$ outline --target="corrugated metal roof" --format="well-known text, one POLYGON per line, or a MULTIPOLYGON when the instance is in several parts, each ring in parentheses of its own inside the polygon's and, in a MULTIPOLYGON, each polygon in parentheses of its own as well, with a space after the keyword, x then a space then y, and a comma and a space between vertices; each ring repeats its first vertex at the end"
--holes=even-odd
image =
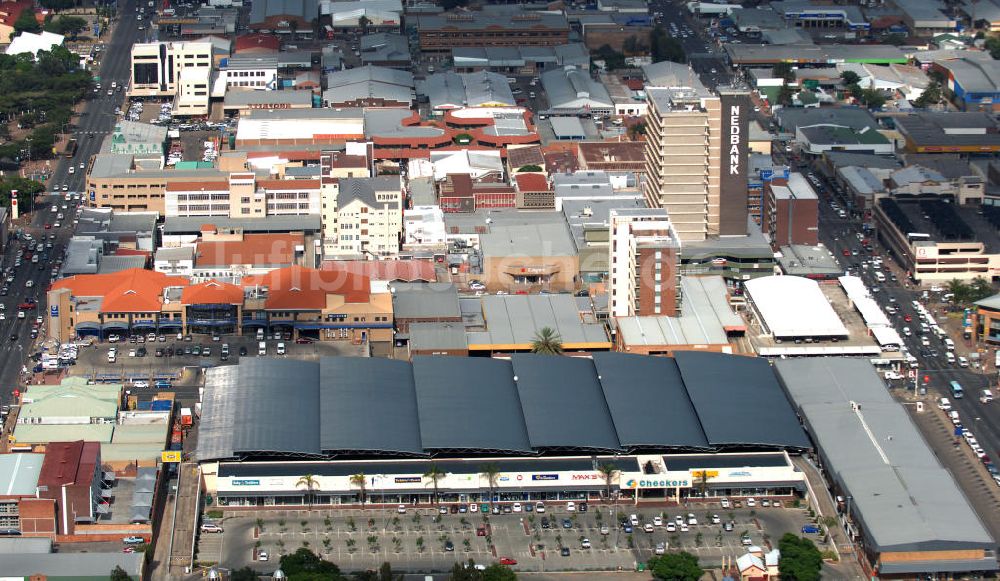
POLYGON ((320 410, 315 404, 319 391, 318 370, 315 366, 304 365, 299 361, 288 359, 251 358, 242 360, 239 366, 239 382, 235 394, 238 416, 243 420, 234 426, 234 448, 236 452, 270 452, 312 454, 319 454, 320 410))
MULTIPOLYGON (((775 363, 778 378, 793 401, 814 439, 827 470, 846 495, 852 496, 852 512, 863 527, 870 545, 881 551, 921 551, 995 548, 995 543, 949 473, 941 465, 901 405, 893 400, 871 364, 862 359, 824 357, 780 360, 775 363), (859 410, 853 409, 852 402, 860 406, 859 410)), ((955 564, 955 571, 996 569, 994 555, 970 568, 968 560, 955 564)), ((907 573, 927 571, 920 562, 896 572, 907 573)))
POLYGON ((648 357, 618 353, 594 353, 593 360, 620 442, 624 447, 667 448, 708 448, 708 443, 695 410, 689 398, 676 362, 672 358, 648 357), (648 410, 656 410, 652 415, 648 410))
POLYGON ((421 439, 425 449, 455 450, 470 449, 479 451, 492 450, 503 453, 532 453, 517 388, 514 383, 511 363, 507 361, 481 358, 451 358, 443 365, 439 358, 418 356, 413 358, 413 372, 420 422, 421 439))
POLYGON ((394 453, 404 455, 419 455, 424 453, 413 377, 410 366, 406 361, 343 357, 321 359, 318 367, 320 383, 319 405, 311 404, 318 408, 322 416, 320 442, 324 451, 347 452, 394 453))
POLYGON ((616 450, 621 447, 593 363, 590 359, 533 354, 517 354, 512 357, 513 369, 529 438, 533 448, 562 448, 569 449, 616 450))
POLYGON ((676 353, 675 358, 690 397, 710 445, 714 446, 755 445, 807 449, 809 443, 788 401, 782 392, 768 362, 759 358, 690 351, 676 353))

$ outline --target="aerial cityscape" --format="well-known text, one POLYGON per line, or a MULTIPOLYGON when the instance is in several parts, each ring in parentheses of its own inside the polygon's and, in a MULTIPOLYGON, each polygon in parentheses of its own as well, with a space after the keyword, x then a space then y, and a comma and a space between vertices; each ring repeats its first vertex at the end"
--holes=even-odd
POLYGON ((0 580, 365 580, 377 581, 647 580, 996 579, 1000 533, 1000 339, 1000 0, 750 0, 732 4, 656 0, 0 0, 0 580))

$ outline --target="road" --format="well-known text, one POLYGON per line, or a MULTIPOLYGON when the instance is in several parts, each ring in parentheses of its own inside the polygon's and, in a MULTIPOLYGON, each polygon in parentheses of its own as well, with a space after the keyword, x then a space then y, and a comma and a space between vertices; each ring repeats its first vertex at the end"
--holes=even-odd
MULTIPOLYGON (((955 322, 948 319, 938 293, 926 291, 905 282, 907 276, 882 250, 873 236, 864 235, 875 243, 875 251, 880 253, 900 283, 888 279, 883 283, 876 282, 872 269, 858 268, 869 256, 857 236, 862 231, 859 222, 840 219, 830 205, 833 193, 825 183, 825 194, 821 193, 819 229, 822 240, 845 269, 852 268, 863 278, 868 288, 880 288, 873 296, 883 309, 894 303, 899 313, 890 317, 903 339, 907 350, 919 360, 916 368, 920 387, 926 386, 928 397, 922 399, 932 406, 939 396, 949 397, 965 428, 971 430, 989 457, 995 462, 1000 458, 1000 401, 984 404, 979 401, 980 392, 989 386, 997 396, 997 373, 992 350, 987 350, 982 363, 987 372, 972 368, 963 368, 947 362, 945 355, 947 350, 943 341, 932 333, 927 335, 929 346, 923 346, 919 319, 912 301, 920 301, 949 333, 956 346, 955 356, 974 354, 978 348, 970 341, 964 340, 955 322), (960 382, 966 395, 960 399, 953 398, 948 385, 953 381, 960 382), (907 326, 914 332, 908 337, 901 330, 907 326), (912 320, 904 321, 908 315, 912 320)), ((981 471, 981 466, 972 471, 967 464, 978 465, 965 441, 956 447, 935 440, 932 444, 943 464, 951 470, 995 538, 1000 538, 1000 523, 990 518, 997 508, 1000 491, 993 482, 970 478, 969 474, 981 471), (980 490, 982 486, 994 488, 988 491, 980 490)), ((913 381, 894 381, 896 399, 910 400, 904 394, 912 394, 913 381)), ((925 429, 925 437, 931 440, 936 436, 928 435, 925 429)), ((843 208, 843 200, 837 200, 843 208)), ((936 413, 935 409, 924 413, 936 413)))
POLYGON ((655 0, 648 5, 651 15, 662 14, 660 24, 664 27, 668 34, 678 40, 682 46, 692 68, 699 76, 703 84, 712 89, 722 85, 729 85, 732 80, 721 50, 714 45, 714 40, 708 36, 704 23, 683 6, 664 0, 655 0))
MULTIPOLYGON (((72 215, 73 205, 64 201, 62 191, 85 193, 85 170, 81 171, 80 164, 87 164, 93 155, 98 153, 103 138, 114 129, 115 117, 114 110, 121 105, 124 91, 116 91, 109 97, 106 92, 113 81, 121 85, 128 84, 131 46, 139 36, 139 32, 127 18, 122 26, 116 26, 112 34, 111 41, 105 48, 100 68, 102 91, 85 103, 83 112, 73 130, 79 145, 75 156, 71 159, 61 158, 54 159, 52 175, 46 186, 50 194, 37 197, 28 227, 23 229, 38 240, 43 236, 55 235, 52 249, 47 250, 50 261, 62 256, 73 229, 72 215), (65 214, 59 228, 45 229, 45 224, 55 224, 58 211, 65 214), (52 205, 58 205, 56 213, 51 211, 52 205), (69 173, 70 167, 74 167, 74 173, 69 173)), ((0 391, 0 403, 11 404, 12 392, 20 382, 20 375, 27 351, 31 350, 33 342, 30 333, 34 313, 28 312, 25 319, 17 319, 17 307, 26 297, 38 300, 38 315, 45 314, 45 292, 50 282, 50 269, 45 260, 37 265, 27 261, 13 271, 14 280, 8 284, 9 294, 1 298, 6 310, 6 320, 0 322, 0 382, 5 388, 0 391), (32 287, 25 286, 28 280, 32 280, 32 287)), ((5 268, 12 267, 20 243, 8 244, 3 263, 5 268)), ((123 15, 134 13, 136 0, 126 0, 123 4, 123 15)))

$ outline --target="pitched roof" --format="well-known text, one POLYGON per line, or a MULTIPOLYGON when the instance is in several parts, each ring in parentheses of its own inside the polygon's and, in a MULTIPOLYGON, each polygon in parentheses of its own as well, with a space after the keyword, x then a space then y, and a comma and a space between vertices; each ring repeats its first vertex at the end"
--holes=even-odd
POLYGON ((243 290, 239 286, 212 280, 199 284, 185 287, 182 292, 181 302, 186 305, 197 304, 242 304, 244 296, 243 290))
POLYGON ((328 294, 342 295, 347 303, 361 303, 370 301, 370 277, 346 272, 323 271, 297 266, 292 266, 275 270, 263 275, 249 276, 243 279, 244 288, 255 286, 267 287, 268 292, 265 304, 266 309, 285 310, 316 310, 325 308, 328 294))
POLYGON ((52 442, 47 445, 45 457, 38 480, 39 486, 48 486, 53 489, 65 485, 90 483, 99 459, 100 444, 96 442, 86 442, 82 440, 68 442, 52 442))
POLYGON ((165 288, 176 286, 187 286, 188 278, 167 275, 163 273, 135 268, 108 274, 91 274, 74 276, 60 280, 52 285, 52 290, 67 288, 77 297, 103 297, 101 312, 141 312, 158 311, 161 307, 161 297, 165 288))
POLYGON ((304 236, 300 233, 288 234, 245 234, 242 240, 226 241, 203 241, 198 244, 195 260, 197 267, 229 266, 237 264, 249 264, 255 266, 289 266, 294 263, 296 247, 304 246, 304 236))
POLYGON ((355 199, 359 200, 371 207, 379 207, 381 203, 377 201, 376 191, 399 190, 399 178, 394 176, 365 178, 343 178, 339 180, 339 190, 338 202, 341 209, 355 199))
POLYGON ((552 190, 545 176, 537 173, 524 173, 515 175, 515 179, 518 189, 523 192, 543 192, 552 190))

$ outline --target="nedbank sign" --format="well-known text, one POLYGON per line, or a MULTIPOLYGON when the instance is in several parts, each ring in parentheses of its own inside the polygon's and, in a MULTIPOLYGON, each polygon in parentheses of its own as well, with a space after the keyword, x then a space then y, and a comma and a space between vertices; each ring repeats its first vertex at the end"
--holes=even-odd
POLYGON ((742 175, 742 170, 746 157, 745 150, 747 142, 743 134, 743 129, 745 125, 743 122, 743 106, 739 105, 729 105, 727 114, 729 127, 729 140, 728 147, 729 159, 728 166, 729 164, 728 174, 732 176, 738 176, 742 175))

